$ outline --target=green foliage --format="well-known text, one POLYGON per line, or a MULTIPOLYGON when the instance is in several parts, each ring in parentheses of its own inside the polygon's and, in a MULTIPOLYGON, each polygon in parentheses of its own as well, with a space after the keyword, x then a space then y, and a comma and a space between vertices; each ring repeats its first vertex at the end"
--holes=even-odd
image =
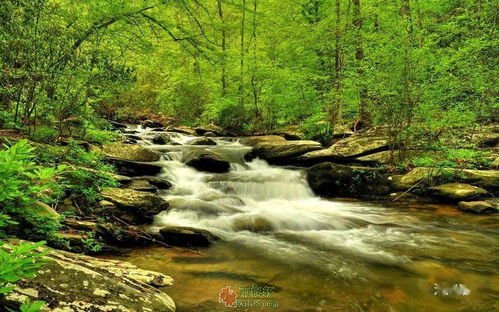
POLYGON ((101 251, 102 251, 103 246, 102 245, 98 240, 94 238, 94 233, 92 232, 87 232, 87 234, 88 238, 84 239, 81 240, 83 245, 84 249, 91 253, 98 253, 101 251))
MULTIPOLYGON (((46 261, 42 258, 47 252, 43 251, 41 252, 36 250, 45 244, 45 242, 33 243, 22 243, 16 246, 4 243, 0 241, 0 296, 8 293, 15 289, 13 285, 20 280, 34 277, 39 269, 40 269, 46 261)), ((28 301, 21 305, 20 310, 22 312, 36 312, 41 310, 45 303, 42 301, 38 301, 32 302, 28 301)))
POLYGON ((100 130, 91 128, 87 128, 84 135, 83 139, 88 142, 101 144, 108 143, 114 141, 116 141, 120 136, 120 134, 112 131, 104 130, 100 130))
POLYGON ((33 302, 29 301, 20 306, 20 312, 37 312, 41 310, 45 304, 45 302, 41 301, 35 301, 33 302))
POLYGON ((324 144, 328 144, 332 138, 332 132, 329 123, 324 121, 324 114, 318 114, 310 117, 306 119, 301 128, 307 139, 316 140, 324 144))
POLYGON ((54 230, 58 228, 58 221, 39 215, 35 208, 37 200, 51 202, 59 193, 59 186, 57 182, 57 176, 61 174, 66 168, 65 166, 59 166, 55 168, 47 168, 37 165, 33 162, 35 149, 29 145, 25 139, 5 150, 0 151, 0 207, 2 207, 3 212, 9 215, 15 220, 26 226, 20 228, 29 229, 42 235, 50 235, 54 230))
POLYGON ((410 164, 415 167, 427 167, 446 168, 469 169, 473 169, 490 166, 491 161, 489 152, 470 149, 454 149, 442 148, 440 151, 420 156, 410 160, 410 164))
POLYGON ((59 136, 59 132, 56 128, 47 126, 40 126, 36 128, 36 130, 31 134, 30 134, 29 138, 33 141, 41 143, 54 143, 57 139, 59 136))

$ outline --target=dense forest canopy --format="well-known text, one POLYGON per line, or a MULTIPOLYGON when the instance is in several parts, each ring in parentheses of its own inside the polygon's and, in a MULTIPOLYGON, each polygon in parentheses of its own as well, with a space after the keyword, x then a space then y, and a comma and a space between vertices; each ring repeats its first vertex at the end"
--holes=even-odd
POLYGON ((81 119, 91 128, 95 117, 132 120, 160 112, 184 124, 215 123, 232 130, 259 131, 297 125, 311 138, 323 138, 342 126, 358 121, 369 125, 386 124, 407 134, 434 138, 445 129, 494 122, 498 117, 497 86, 498 40, 497 35, 497 2, 489 0, 375 0, 371 1, 349 0, 234 0, 124 1, 8 0, 2 2, 0 25, 0 104, 2 108, 0 123, 14 125, 57 124, 62 133, 67 122, 81 119))

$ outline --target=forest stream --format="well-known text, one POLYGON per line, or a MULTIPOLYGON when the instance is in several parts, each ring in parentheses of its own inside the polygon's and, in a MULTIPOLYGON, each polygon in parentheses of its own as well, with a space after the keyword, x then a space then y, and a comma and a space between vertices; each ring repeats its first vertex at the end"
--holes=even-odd
POLYGON ((184 145, 198 137, 171 132, 172 143, 165 145, 154 145, 151 140, 157 132, 140 128, 135 129, 144 147, 162 152, 164 158, 159 162, 164 168, 160 176, 172 182, 173 188, 159 194, 170 203, 170 209, 157 215, 152 227, 158 230, 165 226, 183 226, 206 230, 221 239, 209 247, 200 249, 149 247, 127 250, 124 255, 107 257, 131 262, 141 268, 161 272, 174 278, 174 286, 164 290, 174 299, 178 311, 226 311, 224 304, 219 302, 219 293, 228 285, 237 295, 236 310, 247 311, 493 311, 499 310, 498 250, 496 242, 499 238, 497 216, 483 217, 465 214, 451 206, 431 204, 374 202, 322 199, 314 195, 307 182, 303 171, 299 168, 271 166, 261 159, 245 161, 244 156, 251 148, 239 143, 238 138, 211 138, 218 144, 211 146, 184 145), (214 150, 232 163, 230 172, 221 174, 200 172, 184 164, 184 155, 194 149, 214 150))

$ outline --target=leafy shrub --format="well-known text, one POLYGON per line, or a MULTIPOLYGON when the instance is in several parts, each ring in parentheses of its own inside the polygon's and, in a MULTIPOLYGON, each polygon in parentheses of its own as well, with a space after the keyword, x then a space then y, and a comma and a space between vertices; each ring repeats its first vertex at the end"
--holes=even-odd
POLYGON ((51 228, 50 232, 42 232, 38 234, 50 236, 51 232, 59 227, 57 220, 39 215, 34 207, 37 207, 36 201, 52 202, 57 195, 60 188, 55 178, 65 170, 64 165, 56 168, 48 168, 37 165, 33 162, 35 149, 28 144, 27 140, 22 140, 5 150, 0 151, 0 206, 4 212, 20 223, 25 226, 20 228, 36 230, 51 228))
POLYGON ((89 128, 88 130, 87 128, 84 136, 84 140, 94 143, 102 144, 110 142, 115 141, 120 137, 119 133, 113 131, 105 130, 101 130, 89 128))
POLYGON ((306 119, 303 123, 301 129, 307 139, 315 140, 320 142, 323 144, 327 144, 331 142, 332 136, 331 128, 328 123, 323 120, 326 120, 324 114, 316 114, 306 119))
POLYGON ((470 149, 453 149, 441 148, 441 153, 429 155, 427 154, 417 157, 411 160, 412 165, 416 167, 432 167, 447 168, 470 169, 478 168, 484 166, 490 166, 491 161, 489 152, 470 149))
POLYGON ((35 131, 29 136, 31 140, 41 143, 54 143, 57 139, 59 136, 59 132, 56 128, 47 126, 39 126, 41 127, 37 127, 35 131))
MULTIPOLYGON (((36 244, 24 243, 14 246, 0 241, 0 296, 4 295, 12 291, 14 288, 13 284, 22 279, 34 277, 39 268, 45 263, 43 257, 47 252, 39 252, 35 250, 45 244, 44 242, 34 243, 36 244)), ((20 311, 33 312, 39 311, 45 303, 42 301, 37 301, 33 302, 26 302, 21 306, 20 311)), ((0 213, 0 229, 7 225, 15 223, 9 216, 0 213)))

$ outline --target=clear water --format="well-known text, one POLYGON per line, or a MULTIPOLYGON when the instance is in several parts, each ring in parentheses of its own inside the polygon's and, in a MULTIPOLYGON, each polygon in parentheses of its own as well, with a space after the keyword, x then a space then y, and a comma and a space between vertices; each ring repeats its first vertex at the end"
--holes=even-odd
POLYGON ((399 204, 393 205, 351 201, 331 201, 315 197, 306 182, 304 172, 294 169, 274 167, 259 159, 246 163, 242 156, 250 149, 233 140, 217 139, 218 146, 188 146, 193 137, 174 134, 174 140, 183 145, 155 146, 148 141, 153 134, 142 130, 145 146, 164 152, 165 158, 162 163, 165 169, 161 175, 169 179, 174 185, 173 189, 161 195, 170 202, 171 209, 158 215, 152 228, 156 230, 166 225, 187 226, 205 229, 224 239, 209 248, 200 250, 168 249, 157 247, 131 250, 121 258, 144 268, 163 272, 175 278, 175 286, 164 290, 175 300, 179 311, 224 311, 228 310, 217 298, 222 287, 231 286, 242 300, 240 288, 272 286, 271 298, 248 298, 247 302, 271 302, 272 308, 237 307, 243 311, 499 311, 499 245, 498 216, 482 217, 462 214, 454 207, 438 205, 399 204), (195 148, 204 148, 213 150, 232 162, 231 172, 225 174, 202 173, 183 165, 183 153, 195 148))

